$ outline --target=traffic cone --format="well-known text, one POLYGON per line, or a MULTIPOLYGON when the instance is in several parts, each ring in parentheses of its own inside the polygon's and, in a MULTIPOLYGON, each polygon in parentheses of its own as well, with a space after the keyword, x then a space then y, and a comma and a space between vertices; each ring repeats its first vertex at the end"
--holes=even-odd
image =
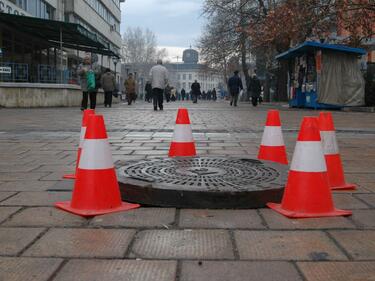
POLYGON ((170 157, 187 156, 196 156, 196 150, 191 128, 189 116, 188 112, 186 108, 179 108, 176 120, 176 123, 173 135, 173 139, 171 143, 168 156, 170 157))
POLYGON ((288 164, 286 149, 282 135, 281 124, 278 110, 269 110, 268 112, 267 119, 263 134, 259 151, 258 155, 258 159, 271 161, 283 164, 288 164))
POLYGON ((328 178, 326 164, 322 148, 317 119, 316 117, 304 117, 296 144, 285 190, 283 196, 281 204, 271 203, 267 203, 268 207, 288 217, 297 218, 325 217, 336 216, 343 216, 352 215, 351 211, 339 210, 334 208, 333 202, 328 182, 328 178))
POLYGON ((322 142, 323 150, 327 166, 328 178, 330 188, 335 190, 350 189, 355 189, 357 185, 353 184, 349 184, 345 182, 344 172, 337 142, 336 138, 335 129, 331 112, 321 112, 318 119, 319 125, 320 134, 322 142))
POLYGON ((61 202, 55 203, 55 206, 72 213, 83 216, 92 216, 133 209, 141 205, 121 202, 119 187, 105 128, 104 120, 102 115, 90 115, 83 145, 82 152, 77 172, 77 177, 75 184, 71 201, 61 202))
POLYGON ((63 176, 64 179, 76 179, 77 170, 78 168, 78 164, 80 159, 81 153, 82 148, 85 134, 88 120, 89 115, 95 114, 95 111, 92 109, 88 109, 83 111, 82 123, 80 135, 80 139, 79 146, 77 152, 77 156, 76 165, 75 174, 68 174, 63 176))

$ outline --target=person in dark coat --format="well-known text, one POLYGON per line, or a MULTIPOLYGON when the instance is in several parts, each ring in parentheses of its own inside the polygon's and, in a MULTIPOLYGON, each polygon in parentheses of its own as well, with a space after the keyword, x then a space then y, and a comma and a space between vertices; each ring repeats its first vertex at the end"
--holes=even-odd
POLYGON ((150 103, 152 98, 152 86, 150 81, 147 81, 145 86, 145 90, 146 94, 145 97, 145 101, 146 101, 150 103))
POLYGON ((251 100, 252 104, 254 107, 257 106, 259 100, 259 104, 261 101, 260 102, 261 90, 261 85, 260 81, 255 74, 254 75, 250 81, 250 86, 249 88, 251 92, 251 100))
POLYGON ((198 96, 201 95, 200 86, 200 85, 197 81, 196 79, 193 84, 191 86, 191 97, 193 101, 193 103, 197 103, 198 96))
POLYGON ((101 85, 103 89, 104 93, 104 106, 107 107, 107 106, 111 107, 112 105, 112 96, 116 88, 116 83, 114 73, 113 75, 108 67, 105 71, 105 72, 101 77, 101 85))
POLYGON ((217 89, 213 88, 212 93, 212 98, 215 102, 217 99, 217 95, 216 90, 217 89))
POLYGON ((171 98, 171 91, 172 89, 169 85, 168 83, 165 89, 164 88, 164 93, 166 100, 167 104, 170 100, 171 98))
POLYGON ((237 106, 238 97, 241 89, 242 91, 243 89, 242 81, 238 74, 240 72, 236 70, 233 76, 229 78, 228 83, 228 89, 230 93, 231 97, 231 101, 230 103, 231 107, 232 105, 237 106))
POLYGON ((186 92, 184 88, 181 90, 181 97, 184 102, 186 96, 186 92))

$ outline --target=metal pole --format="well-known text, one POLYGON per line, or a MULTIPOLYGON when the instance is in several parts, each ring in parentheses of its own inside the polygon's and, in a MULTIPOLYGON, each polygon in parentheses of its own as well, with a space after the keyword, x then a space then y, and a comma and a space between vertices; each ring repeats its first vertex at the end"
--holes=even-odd
POLYGON ((60 63, 61 71, 60 78, 60 82, 62 85, 63 77, 63 44, 62 40, 63 40, 62 28, 60 26, 60 63))

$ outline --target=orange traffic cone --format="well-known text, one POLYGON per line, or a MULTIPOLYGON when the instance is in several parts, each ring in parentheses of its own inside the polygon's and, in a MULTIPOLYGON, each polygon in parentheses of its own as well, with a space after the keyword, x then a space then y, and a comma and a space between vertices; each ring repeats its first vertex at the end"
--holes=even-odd
POLYGON ((267 203, 267 206, 280 213, 288 217, 297 218, 340 216, 352 215, 351 211, 339 210, 334 208, 333 202, 328 182, 327 170, 322 148, 318 126, 317 117, 304 117, 295 148, 286 186, 281 204, 271 203, 267 203))
POLYGON ((80 159, 81 153, 82 148, 85 134, 88 120, 89 115, 95 114, 95 111, 92 109, 88 109, 83 111, 82 123, 80 135, 80 139, 79 146, 77 152, 77 156, 76 165, 75 174, 68 174, 63 176, 64 179, 76 179, 77 170, 78 168, 78 164, 80 159))
POLYGON ((288 164, 286 150, 282 134, 281 125, 279 114, 278 110, 269 110, 268 112, 267 119, 258 155, 258 159, 271 161, 283 164, 288 164))
POLYGON ((186 108, 179 108, 176 120, 176 123, 173 135, 173 139, 170 146, 169 153, 169 157, 184 156, 196 156, 196 150, 191 128, 189 116, 188 112, 186 108))
POLYGON ((321 112, 318 119, 319 123, 320 135, 322 140, 323 150, 325 157, 327 167, 329 186, 333 189, 355 189, 357 185, 353 184, 349 184, 345 182, 344 172, 343 170, 342 163, 336 138, 335 129, 332 116, 330 112, 325 113, 321 112))
POLYGON ((104 120, 102 115, 90 115, 83 145, 81 157, 79 163, 72 199, 71 201, 61 202, 55 203, 55 206, 72 213, 83 216, 92 216, 133 209, 141 205, 121 202, 119 187, 105 128, 104 120))

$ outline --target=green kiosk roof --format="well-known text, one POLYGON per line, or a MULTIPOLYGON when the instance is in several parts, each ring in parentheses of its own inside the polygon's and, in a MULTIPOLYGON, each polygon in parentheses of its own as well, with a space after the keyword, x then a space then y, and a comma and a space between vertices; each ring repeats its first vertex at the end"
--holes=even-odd
POLYGON ((31 35, 42 39, 54 46, 60 46, 60 36, 62 36, 63 47, 75 49, 110 56, 114 56, 118 57, 118 55, 111 50, 108 43, 102 40, 95 34, 78 24, 59 21, 49 20, 32 17, 0 13, 0 23, 6 24, 11 27, 31 35))

